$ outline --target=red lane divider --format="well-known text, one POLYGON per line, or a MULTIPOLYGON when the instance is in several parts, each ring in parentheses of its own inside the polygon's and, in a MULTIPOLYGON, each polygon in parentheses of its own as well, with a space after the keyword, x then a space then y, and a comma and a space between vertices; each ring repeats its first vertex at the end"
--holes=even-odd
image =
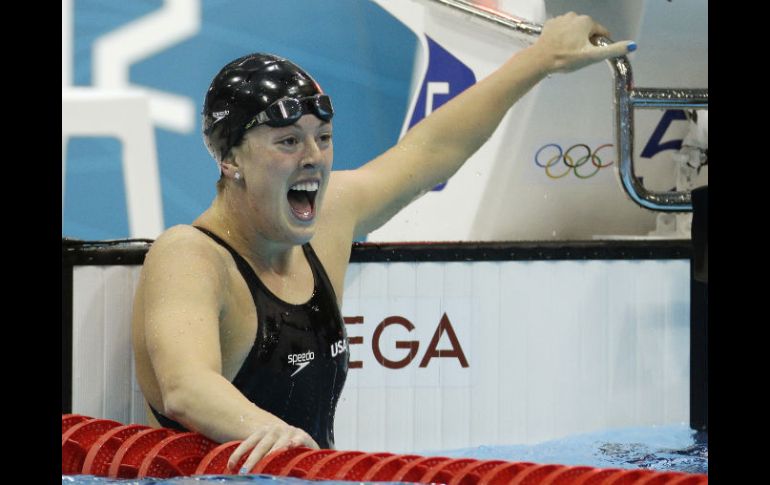
POLYGON ((478 460, 465 458, 460 459, 454 459, 447 462, 440 463, 431 469, 422 477, 422 481, 429 483, 448 483, 454 476, 466 468, 475 464, 478 463, 478 460))
POLYGON ((519 474, 522 473, 531 467, 537 466, 536 464, 528 462, 507 462, 501 465, 498 465, 490 469, 479 478, 479 483, 487 485, 507 484, 519 474))
POLYGON ((296 447, 291 449, 276 452, 269 454, 257 463, 250 473, 257 474, 279 475, 282 470, 295 458, 309 454, 315 450, 305 447, 296 447))
POLYGON ((647 476, 655 473, 649 470, 640 470, 636 469, 634 470, 627 470, 610 480, 606 481, 607 485, 630 485, 635 484, 643 478, 647 477, 647 476))
POLYGON ((350 460, 338 470, 336 474, 333 478, 334 480, 355 481, 361 481, 364 474, 380 461, 388 457, 395 456, 391 453, 366 453, 366 454, 356 457, 350 460))
POLYGON ((707 476, 703 475, 691 475, 675 479, 667 483, 667 485, 700 485, 708 483, 707 476))
POLYGON ((305 476, 306 479, 332 479, 339 469, 349 461, 359 456, 364 455, 364 452, 358 451, 337 451, 334 453, 325 457, 313 465, 307 472, 305 476))
POLYGON ((647 477, 637 482, 635 485, 668 485, 675 479, 683 476, 687 476, 686 474, 679 472, 664 472, 662 473, 657 473, 647 477))
POLYGON ((217 443, 200 434, 192 432, 186 432, 167 437, 158 443, 145 455, 138 472, 137 478, 153 477, 158 478, 168 478, 176 476, 188 476, 194 473, 202 459, 212 450, 217 447, 217 443))
POLYGON ((456 474, 448 483, 448 485, 476 485, 479 481, 481 476, 483 475, 491 469, 500 465, 504 465, 510 463, 502 460, 490 460, 486 461, 478 461, 474 464, 467 467, 456 474))
POLYGON ((308 470, 316 463, 328 455, 335 453, 335 450, 325 449, 323 450, 313 450, 306 454, 299 455, 290 461, 281 471, 278 475, 300 478, 304 478, 306 475, 308 470))
POLYGON ((74 414, 62 414, 62 435, 71 427, 81 422, 90 420, 95 419, 90 417, 74 414))
POLYGON ((90 450, 86 456, 81 472, 83 474, 100 476, 107 477, 112 460, 120 447, 125 440, 143 430, 150 429, 148 426, 138 425, 126 425, 116 427, 111 429, 105 433, 92 445, 90 450))
POLYGON ((568 485, 573 483, 577 478, 594 470, 596 468, 585 466, 570 466, 565 469, 559 470, 551 474, 540 483, 540 485, 568 485))
MULTIPOLYGON (((316 480, 339 480, 357 482, 378 481, 428 483, 444 483, 448 485, 708 485, 708 475, 677 472, 661 472, 644 469, 602 469, 593 467, 464 458, 431 457, 355 451, 318 450, 295 446, 268 454, 250 470, 250 474, 265 474, 316 480)), ((140 425, 123 425, 114 421, 73 414, 62 414, 62 474, 84 474, 117 478, 165 478, 194 475, 225 475, 237 473, 248 458, 248 453, 239 460, 234 471, 227 468, 229 458, 242 441, 232 441, 220 445, 198 433, 152 428, 140 425)))
POLYGON ((422 477, 428 474, 434 466, 438 465, 451 459, 447 457, 422 457, 416 460, 411 461, 403 466, 396 472, 391 481, 408 482, 420 482, 422 477))
POLYGON ((394 455, 379 462, 362 477, 360 481, 388 481, 389 477, 393 477, 398 470, 406 464, 412 461, 417 460, 424 457, 417 455, 394 455))
POLYGON ((547 479, 559 472, 569 468, 564 465, 548 464, 546 465, 538 465, 529 467, 521 472, 517 474, 516 478, 509 482, 500 482, 503 483, 508 483, 511 485, 521 485, 540 484, 547 479))
POLYGON ((67 431, 62 434, 62 474, 80 474, 86 457, 92 445, 104 433, 115 427, 122 426, 117 421, 98 419, 92 419, 80 422, 71 426, 67 431))
POLYGON ((108 472, 108 476, 112 478, 137 478, 139 468, 144 458, 151 449, 158 443, 169 436, 177 433, 173 430, 162 428, 158 429, 154 428, 139 432, 126 440, 118 449, 110 465, 108 472))
MULTIPOLYGON (((228 470, 227 465, 230 456, 241 443, 243 441, 231 441, 220 445, 209 452, 201 461, 193 474, 196 475, 224 475, 237 473, 238 469, 232 471, 228 470)), ((248 456, 244 456, 241 461, 245 461, 248 456)))
POLYGON ((599 485, 625 471, 622 469, 594 469, 594 471, 584 474, 571 482, 570 485, 599 485))

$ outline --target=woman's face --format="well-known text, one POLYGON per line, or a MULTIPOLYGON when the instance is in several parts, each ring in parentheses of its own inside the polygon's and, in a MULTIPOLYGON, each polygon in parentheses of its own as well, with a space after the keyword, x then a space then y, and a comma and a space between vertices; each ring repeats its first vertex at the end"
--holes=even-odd
POLYGON ((277 128, 261 125, 248 131, 241 145, 234 150, 245 186, 250 214, 263 237, 277 241, 303 244, 311 240, 332 167, 333 157, 332 126, 330 122, 324 122, 313 114, 303 115, 294 125, 277 128))

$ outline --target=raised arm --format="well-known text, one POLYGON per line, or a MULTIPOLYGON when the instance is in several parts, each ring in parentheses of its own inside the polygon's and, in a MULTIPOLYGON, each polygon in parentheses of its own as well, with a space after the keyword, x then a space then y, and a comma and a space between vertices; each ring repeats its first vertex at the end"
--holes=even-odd
POLYGON ((627 54, 630 42, 618 42, 605 47, 594 46, 589 40, 595 36, 610 36, 608 31, 589 17, 569 13, 547 21, 537 42, 519 52, 493 73, 442 106, 411 129, 398 144, 359 169, 341 174, 348 186, 347 195, 354 199, 350 205, 355 226, 355 237, 360 237, 378 228, 409 203, 436 185, 449 179, 462 165, 492 134, 510 107, 549 73, 573 71, 601 60, 627 54))
POLYGON ((255 448, 246 466, 250 469, 260 457, 271 450, 290 445, 318 446, 306 432, 287 424, 277 417, 253 404, 222 375, 222 361, 220 343, 220 319, 227 310, 225 304, 229 284, 224 259, 194 228, 179 226, 168 231, 155 242, 144 263, 141 288, 144 312, 144 344, 158 384, 162 402, 155 403, 164 415, 216 441, 247 440, 231 460, 234 464, 242 454, 255 448))

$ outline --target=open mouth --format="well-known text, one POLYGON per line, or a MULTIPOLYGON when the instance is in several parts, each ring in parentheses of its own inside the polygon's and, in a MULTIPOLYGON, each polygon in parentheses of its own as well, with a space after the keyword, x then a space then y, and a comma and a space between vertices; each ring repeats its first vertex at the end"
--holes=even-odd
POLYGON ((290 187, 287 195, 287 199, 293 213, 297 218, 303 221, 309 221, 313 219, 315 215, 315 200, 319 186, 319 181, 311 181, 309 182, 297 183, 290 187))

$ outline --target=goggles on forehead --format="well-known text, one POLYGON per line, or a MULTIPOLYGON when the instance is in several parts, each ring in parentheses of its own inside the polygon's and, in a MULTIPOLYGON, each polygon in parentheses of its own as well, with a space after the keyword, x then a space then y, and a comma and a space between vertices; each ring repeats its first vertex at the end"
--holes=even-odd
POLYGON ((274 127, 281 127, 288 126, 296 122, 305 114, 314 114, 320 119, 324 121, 330 121, 334 113, 329 95, 321 94, 316 95, 297 99, 297 98, 284 97, 274 102, 263 111, 259 113, 246 124, 244 129, 247 130, 255 126, 263 124, 274 127))

